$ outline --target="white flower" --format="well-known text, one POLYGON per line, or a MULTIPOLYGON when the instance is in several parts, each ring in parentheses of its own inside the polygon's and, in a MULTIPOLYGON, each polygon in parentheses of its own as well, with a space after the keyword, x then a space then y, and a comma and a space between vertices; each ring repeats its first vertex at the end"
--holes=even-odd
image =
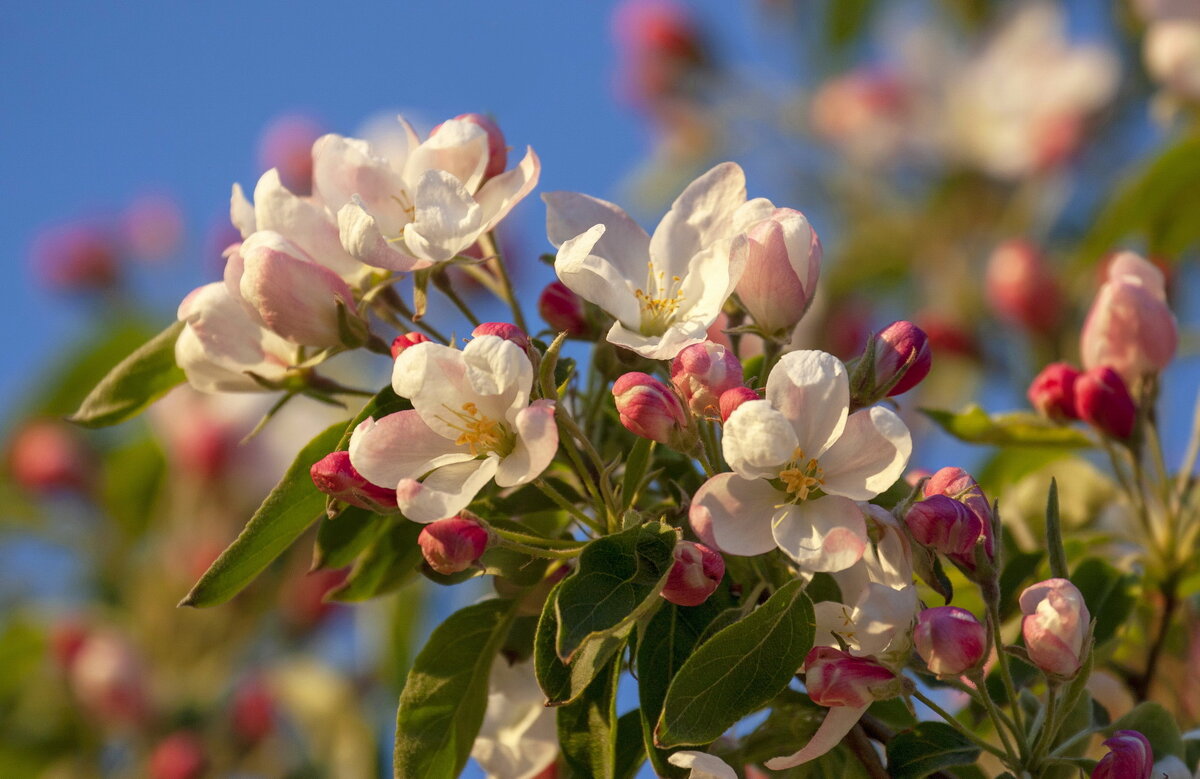
POLYGON ((295 347, 254 320, 242 302, 232 297, 225 283, 216 282, 195 289, 182 301, 178 309, 178 319, 186 323, 175 344, 176 363, 184 371, 191 386, 203 392, 257 392, 265 389, 248 374, 254 374, 269 381, 283 380, 293 360, 295 347))
POLYGON ((389 145, 386 159, 381 150, 364 140, 328 134, 314 144, 314 192, 336 216, 342 245, 350 255, 371 266, 406 272, 449 260, 477 242, 480 236, 489 231, 537 184, 541 164, 531 148, 516 168, 484 180, 489 160, 487 132, 476 123, 462 119, 447 120, 422 143, 411 126, 400 117, 406 143, 389 145))
POLYGON ((702 342, 740 278, 744 256, 730 257, 733 238, 773 211, 767 199, 746 200, 744 173, 735 163, 721 163, 694 181, 680 194, 651 237, 617 205, 577 193, 555 192, 542 195, 547 205, 547 231, 550 242, 559 248, 554 269, 563 283, 579 295, 597 305, 616 319, 606 340, 652 359, 671 359, 686 346, 702 342))
POLYGON ((671 754, 668 758, 669 763, 681 768, 690 769, 689 779, 736 779, 737 772, 719 757, 703 752, 692 750, 683 750, 671 754))
POLYGON ((495 336, 480 336, 470 341, 462 351, 431 342, 419 343, 404 350, 395 362, 392 385, 396 393, 411 400, 414 409, 364 421, 353 433, 349 447, 352 465, 372 483, 397 489, 397 503, 403 514, 412 521, 427 523, 455 515, 493 478, 501 488, 523 484, 537 477, 549 464, 557 450, 558 434, 554 419, 554 401, 546 399, 529 402, 533 370, 524 352, 515 344, 495 336))
POLYGON ((494 660, 489 680, 489 692, 485 716, 470 754, 486 772, 489 779, 527 779, 537 775, 555 761, 559 750, 554 709, 545 707, 545 695, 536 682, 532 661, 510 665, 504 656, 500 655, 494 660))
POLYGON ((724 426, 723 453, 734 472, 714 475, 695 494, 690 512, 692 524, 711 526, 713 538, 722 551, 737 555, 761 555, 777 546, 808 571, 841 571, 861 559, 869 541, 862 512, 855 502, 868 500, 890 487, 902 473, 912 448, 909 430, 893 411, 877 406, 848 415, 849 397, 847 370, 834 356, 818 351, 799 351, 784 355, 768 377, 765 400, 745 402, 732 413, 724 426))

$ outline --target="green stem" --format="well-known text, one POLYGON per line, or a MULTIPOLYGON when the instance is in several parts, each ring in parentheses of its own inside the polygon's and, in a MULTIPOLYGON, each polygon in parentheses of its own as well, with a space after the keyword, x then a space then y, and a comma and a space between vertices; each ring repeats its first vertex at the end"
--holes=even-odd
POLYGON ((509 540, 497 532, 500 547, 519 552, 534 557, 563 560, 578 557, 581 553, 582 549, 556 550, 524 544, 519 542, 509 540))
POLYGON ((473 326, 477 327, 481 322, 466 303, 459 297, 443 271, 440 270, 435 272, 432 278, 434 284, 444 296, 448 298, 468 320, 473 326))
POLYGON ((602 535, 604 530, 594 519, 588 516, 578 507, 551 485, 543 479, 539 478, 534 480, 535 486, 560 507, 565 510, 587 527, 602 535))
POLYGON ((1052 744, 1059 726, 1058 719, 1059 715, 1058 700, 1059 684, 1050 681, 1047 688, 1047 696, 1044 722, 1035 741, 1030 761, 1030 767, 1036 767, 1041 761, 1052 744))
POLYGON ((1008 767, 1013 767, 1009 761, 1009 756, 997 748, 983 740, 976 734, 961 723, 956 718, 919 690, 914 689, 911 695, 932 710, 949 724, 972 742, 1001 759, 1008 767))
POLYGON ((563 539, 551 539, 496 527, 489 526, 496 535, 512 542, 558 551, 577 551, 584 546, 587 542, 563 539))
POLYGON ((1003 714, 995 704, 987 690, 984 675, 979 669, 972 673, 971 679, 976 688, 969 693, 980 702, 988 713, 1010 759, 1015 762, 1019 760, 1020 754, 1014 747, 1007 730, 1011 730, 1014 736, 1018 730, 1012 719, 1003 714))
POLYGON ((515 294, 514 288, 502 257, 500 255, 497 244, 492 233, 481 238, 481 244, 486 239, 484 246, 485 254, 494 254, 494 259, 489 261, 489 265, 495 268, 503 289, 502 299, 508 304, 512 311, 516 325, 527 332, 528 330, 523 312, 515 294), (491 252, 486 251, 490 246, 491 252))
POLYGON ((416 327, 441 343, 448 343, 449 339, 433 326, 422 320, 415 320, 413 313, 401 297, 394 289, 389 288, 380 298, 382 304, 375 307, 376 313, 397 328, 407 330, 416 327), (404 319, 397 318, 397 314, 404 319))

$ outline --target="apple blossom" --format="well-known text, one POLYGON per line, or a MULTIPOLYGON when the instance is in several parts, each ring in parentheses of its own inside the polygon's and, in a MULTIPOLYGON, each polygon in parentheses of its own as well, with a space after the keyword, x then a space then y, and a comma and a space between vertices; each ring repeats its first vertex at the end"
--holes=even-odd
POLYGON ((1020 594, 1019 603, 1023 615, 1022 631, 1029 656, 1034 665, 1049 674, 1065 677, 1073 676, 1080 666, 1091 617, 1082 595, 1074 584, 1065 579, 1054 578, 1029 586, 1020 594))
POLYGON ((918 653, 925 662, 931 672, 940 676, 957 676, 978 665, 982 660, 987 647, 986 629, 970 611, 950 605, 926 609, 920 613, 914 633, 914 642, 918 653))
POLYGON ((993 515, 990 504, 976 481, 963 469, 956 467, 945 467, 934 473, 925 484, 924 495, 926 499, 936 495, 943 495, 962 503, 978 521, 978 526, 973 522, 960 528, 948 529, 948 536, 942 536, 941 531, 933 537, 940 539, 945 537, 950 546, 963 539, 963 533, 968 537, 972 531, 967 529, 978 527, 979 533, 969 551, 959 552, 939 549, 968 572, 975 572, 977 568, 974 545, 981 543, 987 560, 993 560, 995 541, 992 526, 993 515))
POLYGON ((757 223, 735 241, 732 252, 741 256, 744 269, 736 287, 737 297, 760 329, 766 334, 784 334, 791 330, 803 317, 812 301, 819 275, 822 252, 820 241, 806 218, 801 212, 785 208, 777 208, 765 219, 757 223))
POLYGON ((1147 27, 1143 45, 1144 62, 1147 70, 1153 79, 1161 84, 1171 93, 1186 100, 1200 100, 1200 18, 1167 18, 1154 21, 1147 27))
POLYGON ((1098 292, 1084 324, 1080 344, 1081 360, 1085 369, 1107 366, 1119 373, 1129 387, 1134 387, 1144 375, 1160 372, 1173 358, 1179 342, 1175 318, 1167 305, 1163 273, 1152 264, 1132 252, 1123 252, 1114 257, 1108 267, 1106 280, 1098 292))
POLYGON ((1119 730, 1102 743, 1111 750, 1102 757, 1091 773, 1091 779, 1149 779, 1155 775, 1154 754, 1149 740, 1137 730, 1119 730))
POLYGON ((713 168, 686 187, 650 237, 618 205, 573 192, 553 192, 542 195, 547 205, 547 231, 550 242, 559 248, 554 268, 561 281, 581 297, 599 306, 616 319, 606 336, 608 341, 651 359, 671 359, 686 346, 703 341, 741 275, 744 258, 730 250, 734 238, 753 223, 770 214, 772 208, 766 199, 746 200, 744 173, 737 164, 726 162, 713 168))
POLYGON ((371 483, 356 470, 350 461, 350 454, 346 451, 335 451, 327 455, 311 467, 310 476, 318 490, 351 505, 375 511, 394 510, 396 505, 395 491, 371 483))
POLYGON ((176 362, 183 371, 192 387, 203 392, 255 392, 264 389, 250 374, 268 381, 279 381, 285 378, 295 358, 296 348, 281 337, 263 327, 252 317, 243 304, 232 296, 224 283, 216 282, 195 289, 182 301, 178 309, 178 318, 186 323, 176 342, 175 349, 176 362))
POLYGON ((721 551, 738 555, 758 555, 779 547, 807 571, 835 571, 848 568, 862 557, 869 541, 863 515, 855 501, 869 500, 891 486, 903 471, 911 451, 911 437, 904 423, 889 409, 874 407, 849 414, 849 389, 845 366, 833 356, 816 350, 786 353, 768 376, 765 400, 744 401, 729 417, 724 426, 723 453, 734 472, 718 474, 707 481, 694 496, 689 514, 692 522, 711 522, 713 536, 721 551))
POLYGON ((438 573, 449 575, 465 570, 477 561, 486 550, 490 541, 490 533, 479 522, 465 517, 457 516, 435 521, 425 526, 417 538, 425 561, 438 573))
POLYGON ((401 353, 394 366, 392 385, 397 394, 411 400, 413 409, 363 421, 354 431, 349 448, 353 466, 374 484, 396 488, 398 508, 411 521, 427 523, 457 514, 493 477, 500 488, 524 484, 536 478, 549 464, 557 449, 558 433, 554 418, 554 400, 529 400, 534 374, 529 359, 516 344, 488 334, 472 339, 461 351, 431 342, 413 345, 401 353))
POLYGON ((629 372, 618 378, 612 388, 615 403, 622 425, 635 435, 678 449, 686 450, 692 433, 689 429, 689 419, 678 398, 667 385, 650 375, 639 372, 629 372))
POLYGON ((1047 365, 1031 382, 1027 395, 1031 404, 1043 416, 1056 420, 1078 419, 1075 396, 1075 384, 1081 373, 1069 364, 1060 362, 1047 365))
POLYGON ((523 350, 528 350, 530 346, 529 336, 520 328, 513 324, 501 322, 484 322, 474 328, 471 334, 474 337, 485 335, 493 335, 514 343, 523 350))
POLYGON ((1024 240, 1011 240, 996 247, 988 261, 985 279, 985 287, 989 304, 1003 319, 1037 333, 1050 333, 1061 318, 1064 311, 1063 294, 1057 279, 1036 247, 1024 240))
POLYGON ((1120 439, 1130 438, 1134 431, 1137 415, 1136 405, 1122 377, 1110 367, 1101 366, 1090 370, 1080 376, 1075 383, 1075 401, 1078 417, 1105 434, 1120 439))
MULTIPOLYGON (((508 150, 503 132, 492 119, 484 115, 476 113, 469 113, 454 117, 455 120, 474 124, 483 129, 487 136, 487 155, 488 161, 483 173, 483 177, 485 181, 503 173, 507 165, 507 154, 508 150)), ((430 136, 436 135, 445 124, 436 127, 431 131, 430 136)))
POLYGON ((545 706, 545 695, 538 686, 531 661, 511 664, 502 653, 493 661, 489 678, 487 704, 483 720, 470 753, 491 779, 531 779, 555 762, 559 749, 554 709, 545 706))
POLYGON ((351 255, 370 266, 405 272, 452 260, 495 227, 537 183, 541 164, 531 148, 517 167, 488 179, 490 135, 475 119, 448 119, 423 143, 403 117, 398 118, 406 141, 387 151, 366 141, 333 134, 322 137, 314 146, 314 191, 336 216, 342 244, 351 255))
POLYGON ((667 762, 682 769, 689 769, 688 779, 737 779, 737 772, 719 757, 707 753, 694 750, 681 750, 668 755, 667 762))
POLYGON ((725 566, 724 561, 720 554, 701 544, 685 541, 678 541, 674 550, 674 560, 661 594, 663 598, 674 604, 682 606, 695 606, 704 602, 716 589, 724 575, 725 566))
POLYGON ((961 559, 973 558, 974 548, 983 532, 981 519, 962 503, 943 494, 935 494, 912 504, 904 518, 905 522, 916 541, 946 555, 961 559))
POLYGON ((670 371, 672 383, 694 416, 704 416, 718 410, 720 396, 725 392, 743 385, 743 374, 742 365, 732 351, 721 345, 705 341, 687 347, 680 351, 672 361, 670 371))

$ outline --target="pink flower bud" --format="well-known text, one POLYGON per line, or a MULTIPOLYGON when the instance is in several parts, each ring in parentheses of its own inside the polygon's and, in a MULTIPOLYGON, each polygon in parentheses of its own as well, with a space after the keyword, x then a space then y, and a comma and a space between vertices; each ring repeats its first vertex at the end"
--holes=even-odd
POLYGON ((722 394, 743 384, 743 368, 737 357, 725 347, 708 341, 686 347, 680 351, 672 361, 670 369, 671 381, 693 414, 701 417, 719 411, 719 398, 722 394))
POLYGON ((1154 768, 1154 756, 1150 741, 1141 733, 1134 730, 1119 730, 1102 743, 1111 750, 1099 761, 1091 774, 1091 779, 1152 779, 1154 768))
POLYGON ((437 572, 448 575, 465 570, 475 563, 488 547, 490 540, 489 531, 474 520, 461 517, 453 517, 432 522, 423 528, 417 540, 427 563, 437 572))
POLYGON ((274 729, 275 705, 273 697, 261 679, 252 678, 245 681, 237 687, 232 700, 231 722, 234 734, 241 743, 251 745, 258 743, 274 729))
POLYGON ((1047 333, 1053 330, 1063 311, 1063 298, 1059 283, 1040 252, 1028 241, 1014 240, 1002 244, 994 250, 988 263, 985 282, 988 302, 1001 318, 1037 333, 1047 333))
POLYGON ((153 194, 140 197, 127 207, 121 219, 124 240, 133 256, 140 260, 155 261, 169 257, 179 249, 184 236, 184 219, 179 204, 172 198, 162 194, 153 194))
POLYGON ((1121 375, 1127 385, 1133 386, 1145 375, 1159 372, 1167 366, 1174 356, 1178 343, 1178 336, 1175 317, 1167 306, 1163 274, 1152 264, 1129 251, 1116 256, 1109 265, 1107 279, 1098 292, 1084 325, 1081 337, 1081 359, 1085 369, 1108 366, 1121 375))
POLYGON ((920 613, 914 633, 914 641, 917 652, 926 663, 930 671, 940 676, 957 676, 976 666, 982 661, 987 644, 985 628, 968 610, 951 606, 943 606, 924 610, 920 613))
POLYGON ((662 597, 671 603, 681 606, 697 606, 704 602, 715 590, 723 577, 725 566, 722 556, 717 552, 701 544, 685 541, 678 541, 674 551, 674 561, 666 583, 661 593, 662 597))
POLYGON ((305 196, 311 194, 313 167, 312 147, 317 140, 324 132, 319 123, 310 117, 299 115, 284 115, 272 120, 264 130, 260 138, 258 154, 260 164, 264 170, 277 169, 282 185, 296 195, 305 196))
POLYGON ((1022 630, 1028 654, 1033 664, 1047 673, 1065 677, 1073 676, 1080 667, 1084 641, 1089 631, 1090 615, 1081 593, 1069 580, 1054 578, 1032 585, 1020 595, 1019 604, 1023 613, 1022 630))
POLYGON ((529 350, 530 342, 528 335, 520 328, 513 324, 501 322, 485 322, 477 326, 472 332, 473 337, 488 335, 493 335, 512 342, 524 350, 529 350))
POLYGON ((905 516, 905 522, 916 541, 948 556, 971 559, 975 546, 982 534, 982 521, 967 506, 945 495, 937 494, 913 504, 905 516))
POLYGON ((188 731, 177 731, 164 739, 156 746, 149 759, 147 774, 152 779, 201 779, 207 768, 207 760, 202 743, 196 735, 188 731))
POLYGON ((812 700, 820 706, 858 708, 866 706, 876 700, 882 700, 897 696, 901 689, 900 680, 892 671, 871 658, 854 656, 833 647, 818 646, 810 650, 805 660, 805 685, 812 700))
POLYGON ((775 209, 770 217, 757 223, 734 244, 733 253, 740 256, 746 265, 736 288, 738 298, 759 327, 767 333, 783 333, 791 330, 801 319, 809 307, 818 281, 822 251, 819 239, 802 213, 791 209, 775 209))
POLYGON ((51 288, 67 292, 104 290, 115 285, 120 277, 120 251, 109 229, 100 225, 83 221, 47 229, 36 238, 30 255, 35 272, 51 288))
POLYGON ((1080 375, 1079 371, 1069 364, 1060 362, 1047 365, 1032 381, 1027 393, 1030 403, 1043 416, 1056 420, 1079 419, 1076 407, 1075 388, 1076 381, 1080 375))
POLYGON ((318 490, 346 503, 369 510, 378 511, 394 510, 396 506, 396 491, 369 482, 351 464, 349 451, 336 451, 327 455, 311 467, 310 475, 318 490))
POLYGON ((881 388, 899 377, 898 381, 886 394, 890 397, 904 393, 922 381, 931 369, 932 355, 926 333, 911 322, 901 320, 892 324, 876 334, 875 368, 876 386, 881 388))
MULTIPOLYGON (((994 559, 994 538, 992 530, 992 513, 990 504, 976 481, 963 469, 955 467, 947 467, 939 470, 925 484, 924 493, 927 498, 936 495, 944 495, 964 504, 968 509, 980 522, 980 531, 986 556, 990 560, 994 559)), ((970 571, 976 570, 974 544, 970 550, 962 554, 948 553, 949 557, 970 571)))
POLYGON ((1133 432, 1137 413, 1136 406, 1122 377, 1107 365, 1089 370, 1080 376, 1075 383, 1075 400, 1077 412, 1080 418, 1105 434, 1120 439, 1129 438, 1133 432))
POLYGON ((93 469, 90 455, 76 430, 61 422, 48 420, 30 422, 19 430, 11 441, 9 456, 9 468, 15 482, 31 492, 45 492, 63 489, 81 489, 87 486, 93 469))
MULTIPOLYGON (((490 118, 484 115, 476 113, 470 113, 456 116, 456 120, 465 121, 477 125, 487 133, 488 161, 484 173, 484 180, 489 179, 504 172, 507 166, 507 147, 504 135, 498 125, 490 118)), ((437 131, 436 127, 431 135, 437 131)))
POLYGON ((693 15, 687 7, 673 0, 624 0, 614 13, 613 28, 622 56, 622 90, 629 100, 639 104, 651 104, 682 90, 693 72, 705 63, 707 54, 693 15))
POLYGON ((396 336, 391 343, 391 354, 394 360, 406 349, 417 344, 428 342, 432 339, 419 332, 410 332, 396 336))
POLYGON ((622 424, 636 435, 664 444, 676 442, 688 426, 688 417, 679 400, 670 388, 654 377, 640 372, 629 372, 618 378, 611 389, 622 424))
POLYGON ((742 386, 727 390, 720 395, 718 405, 722 422, 727 421, 730 415, 744 402, 760 399, 758 393, 751 388, 742 386))
POLYGON ((590 330, 586 317, 583 299, 560 281, 554 281, 546 286, 539 297, 538 304, 539 313, 555 332, 567 332, 569 336, 579 338, 587 336, 590 330))

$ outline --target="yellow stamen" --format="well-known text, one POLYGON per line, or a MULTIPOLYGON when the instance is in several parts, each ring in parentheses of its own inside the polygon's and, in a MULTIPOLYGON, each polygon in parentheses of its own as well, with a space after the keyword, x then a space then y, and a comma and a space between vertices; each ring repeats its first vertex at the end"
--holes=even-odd
POLYGON ((442 405, 453 417, 455 421, 439 416, 435 418, 461 434, 455 440, 455 445, 468 446, 473 457, 494 452, 502 457, 510 454, 515 445, 514 437, 503 424, 480 413, 476 403, 467 402, 461 405, 461 411, 453 409, 447 405, 442 405))
POLYGON ((800 501, 807 499, 811 491, 823 485, 823 470, 815 458, 806 459, 803 450, 797 447, 785 469, 780 472, 779 478, 783 483, 788 494, 800 501))
POLYGON ((684 299, 681 287, 682 281, 681 276, 675 275, 668 281, 664 271, 655 271, 653 260, 649 262, 645 289, 637 289, 634 294, 639 303, 641 314, 640 331, 645 335, 661 335, 666 331, 684 299))

